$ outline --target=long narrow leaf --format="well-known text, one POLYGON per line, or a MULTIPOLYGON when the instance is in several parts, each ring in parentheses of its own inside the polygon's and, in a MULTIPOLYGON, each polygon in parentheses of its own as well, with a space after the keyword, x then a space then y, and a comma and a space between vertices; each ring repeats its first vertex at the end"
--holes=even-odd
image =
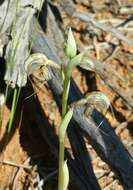
POLYGON ((61 123, 59 131, 59 138, 60 142, 64 142, 64 140, 67 128, 70 121, 72 117, 73 113, 73 108, 70 108, 64 117, 61 123))

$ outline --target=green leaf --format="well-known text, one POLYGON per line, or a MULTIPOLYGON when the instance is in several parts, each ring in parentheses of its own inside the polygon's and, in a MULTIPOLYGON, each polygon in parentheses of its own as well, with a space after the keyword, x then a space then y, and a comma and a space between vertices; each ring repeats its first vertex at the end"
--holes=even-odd
POLYGON ((67 44, 66 42, 65 49, 65 53, 67 57, 71 59, 76 56, 77 50, 76 42, 75 41, 71 28, 69 28, 68 35, 67 44))
POLYGON ((70 121, 72 117, 73 113, 73 108, 70 108, 64 117, 61 123, 59 130, 59 138, 60 142, 64 142, 64 140, 67 128, 70 121))
POLYGON ((80 65, 83 60, 84 53, 81 53, 77 55, 70 61, 69 65, 70 63, 71 67, 76 67, 74 66, 80 65))
POLYGON ((67 190, 67 189, 69 182, 69 172, 67 164, 67 160, 65 160, 63 166, 62 170, 63 172, 63 183, 62 187, 63 189, 61 190, 67 190))
POLYGON ((75 67, 81 64, 81 63, 83 59, 84 53, 81 53, 77 55, 72 59, 71 60, 68 64, 66 68, 67 73, 70 78, 72 72, 74 68, 75 67))

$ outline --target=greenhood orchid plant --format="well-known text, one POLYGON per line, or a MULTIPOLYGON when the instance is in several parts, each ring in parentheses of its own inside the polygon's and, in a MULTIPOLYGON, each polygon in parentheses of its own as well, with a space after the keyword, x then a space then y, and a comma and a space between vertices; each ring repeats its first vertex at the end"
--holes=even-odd
POLYGON ((65 147, 64 143, 67 131, 67 128, 73 115, 74 110, 76 106, 83 105, 83 104, 92 105, 95 107, 99 107, 102 112, 106 113, 110 105, 110 101, 109 100, 103 93, 99 92, 94 92, 90 93, 84 98, 78 101, 73 103, 72 105, 68 106, 68 98, 70 86, 70 83, 73 69, 77 66, 79 66, 83 68, 88 70, 95 71, 95 65, 92 60, 88 57, 86 56, 84 52, 82 53, 77 54, 77 48, 76 44, 71 28, 70 28, 68 32, 68 37, 67 41, 65 45, 65 53, 69 62, 65 65, 60 65, 51 60, 50 60, 44 55, 40 53, 36 53, 31 55, 26 61, 25 66, 26 73, 29 75, 35 70, 41 67, 44 67, 45 71, 46 71, 44 76, 44 78, 47 78, 46 73, 48 73, 48 66, 53 67, 57 69, 62 73, 63 73, 63 86, 62 107, 62 118, 61 123, 59 129, 59 171, 58 186, 58 190, 67 190, 69 182, 69 173, 68 169, 67 162, 64 158, 64 151, 65 147))

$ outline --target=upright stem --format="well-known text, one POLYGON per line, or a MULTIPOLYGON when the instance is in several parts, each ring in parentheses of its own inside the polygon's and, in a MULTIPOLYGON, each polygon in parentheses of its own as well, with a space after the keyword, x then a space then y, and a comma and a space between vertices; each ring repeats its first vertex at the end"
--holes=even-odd
POLYGON ((17 89, 15 86, 13 97, 12 105, 10 118, 8 127, 7 131, 9 135, 11 128, 13 121, 15 113, 16 105, 17 93, 17 89))
POLYGON ((62 120, 65 115, 67 111, 67 106, 69 91, 70 85, 70 81, 69 77, 66 76, 64 80, 63 94, 62 107, 62 120))
POLYGON ((59 154, 59 173, 58 186, 58 190, 62 190, 63 184, 63 171, 62 173, 63 169, 62 171, 64 160, 64 142, 60 142, 59 147, 59 151, 60 149, 59 154))
MULTIPOLYGON (((63 190, 63 173, 64 157, 64 141, 59 140, 59 173, 58 186, 58 190, 63 190)), ((68 99, 70 84, 70 77, 66 74, 65 76, 63 88, 63 92, 62 105, 62 121, 67 112, 68 99)))

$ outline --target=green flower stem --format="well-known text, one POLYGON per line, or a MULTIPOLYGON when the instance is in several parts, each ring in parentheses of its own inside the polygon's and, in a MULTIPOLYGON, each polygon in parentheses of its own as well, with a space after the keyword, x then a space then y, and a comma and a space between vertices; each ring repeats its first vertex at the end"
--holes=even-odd
MULTIPOLYGON (((63 171, 64 163, 64 141, 67 127, 69 123, 72 116, 70 111, 67 112, 68 106, 68 99, 70 84, 70 75, 68 73, 68 69, 66 68, 65 78, 64 79, 63 90, 62 107, 62 122, 60 127, 59 136, 59 143, 60 141, 59 146, 59 173, 58 186, 58 190, 62 190, 64 189, 63 185, 64 186, 63 171), (69 114, 70 112, 70 116, 69 114)), ((65 69, 64 70, 65 72, 65 69)))
POLYGON ((70 121, 72 117, 73 113, 73 108, 69 109, 68 111, 63 118, 59 129, 59 175, 58 186, 58 190, 63 190, 64 188, 64 180, 65 182, 64 177, 63 171, 64 163, 64 142, 67 128, 70 121))
POLYGON ((15 108, 15 113, 16 111, 16 110, 19 98, 21 90, 21 87, 19 87, 19 88, 16 99, 15 108))
POLYGON ((63 90, 64 88, 63 94, 62 107, 62 117, 63 119, 67 111, 67 105, 69 92, 70 84, 70 78, 69 77, 65 77, 64 82, 64 86, 63 90))
MULTIPOLYGON (((70 28, 69 30, 67 43, 66 45, 65 52, 69 60, 69 61, 66 67, 63 67, 64 80, 63 83, 63 89, 62 106, 62 121, 59 130, 59 177, 58 186, 58 190, 66 190, 66 189, 68 185, 68 181, 69 181, 68 176, 64 175, 64 154, 64 142, 67 128, 70 121, 72 117, 73 113, 73 109, 69 109, 68 111, 68 100, 70 85, 70 79, 74 65, 77 63, 77 59, 76 58, 76 62, 73 63, 72 61, 76 55, 77 49, 74 37, 70 28), (65 181, 67 182, 65 185, 65 181), (67 180, 65 180, 66 178, 67 180)), ((68 167, 67 170, 68 172, 68 167)), ((67 165, 66 166, 67 168, 67 165)))
POLYGON ((15 113, 16 106, 17 94, 17 89, 15 86, 13 97, 12 105, 10 118, 8 127, 7 132, 9 134, 11 129, 14 117, 15 113))
POLYGON ((58 183, 59 181, 58 186, 58 190, 62 190, 63 188, 63 169, 62 171, 64 160, 64 142, 60 142, 59 147, 59 178, 58 183))

